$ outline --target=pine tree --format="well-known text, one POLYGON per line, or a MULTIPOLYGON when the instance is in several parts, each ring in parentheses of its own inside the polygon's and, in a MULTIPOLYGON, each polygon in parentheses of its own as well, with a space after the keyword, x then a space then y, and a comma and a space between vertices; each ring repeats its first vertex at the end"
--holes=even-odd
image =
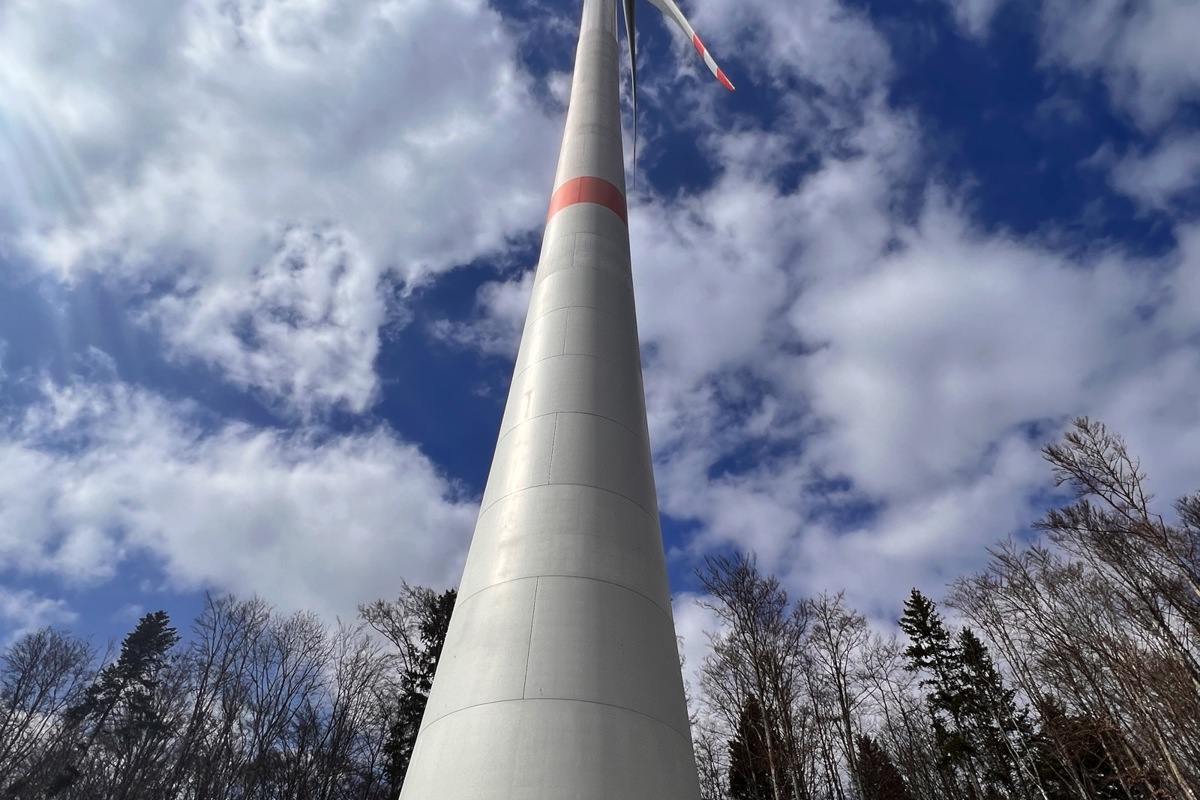
POLYGON ((775 760, 771 753, 782 753, 782 734, 766 712, 756 695, 750 693, 743 707, 735 737, 729 742, 730 754, 729 785, 730 797, 734 800, 796 800, 786 774, 786 765, 775 760))
POLYGON ((970 741, 972 752, 977 755, 983 772, 982 780, 993 792, 1000 791, 1011 795, 1022 782, 1022 762, 1028 750, 1032 732, 1027 709, 1018 709, 1015 700, 1015 690, 1007 688, 986 646, 970 628, 965 628, 959 633, 958 661, 961 720, 964 737, 970 741))
POLYGON ((78 781, 94 746, 101 742, 115 753, 123 753, 167 732, 167 722, 157 701, 161 674, 169 665, 171 651, 180 639, 166 612, 161 610, 144 616, 123 642, 117 661, 103 668, 80 702, 65 711, 65 719, 68 727, 83 734, 84 728, 91 727, 76 745, 76 757, 67 759, 47 792, 51 796, 60 793, 78 781))
POLYGON ((936 743, 941 755, 941 766, 952 774, 961 773, 967 780, 971 796, 981 799, 984 795, 976 766, 973 745, 965 730, 964 721, 966 694, 961 666, 961 652, 952 639, 936 609, 936 605, 914 588, 904 607, 904 614, 898 623, 912 643, 904 652, 907 670, 927 674, 919 683, 928 690, 926 701, 934 731, 936 743))
POLYGON ((450 589, 439 595, 427 589, 418 602, 416 631, 420 641, 409 643, 411 651, 407 666, 401 675, 401 692, 384 747, 389 779, 396 790, 402 787, 441 653, 457 595, 456 589, 450 589))
POLYGON ((875 739, 867 735, 861 735, 856 738, 857 760, 862 796, 862 800, 914 800, 899 770, 889 754, 875 739))
POLYGON ((1042 724, 1035 753, 1037 774, 1049 800, 1074 800, 1082 794, 1095 800, 1145 800, 1165 796, 1162 779, 1134 749, 1119 727, 1093 716, 1068 714, 1052 699, 1045 697, 1038 704, 1042 724))
POLYGON ((69 716, 81 720, 89 718, 97 720, 97 728, 101 728, 122 702, 126 705, 128 717, 151 721, 150 700, 158 683, 159 672, 167 665, 170 651, 180 639, 177 630, 171 626, 167 613, 161 610, 144 616, 123 642, 118 661, 102 669, 97 679, 88 690, 83 701, 69 712, 69 716))

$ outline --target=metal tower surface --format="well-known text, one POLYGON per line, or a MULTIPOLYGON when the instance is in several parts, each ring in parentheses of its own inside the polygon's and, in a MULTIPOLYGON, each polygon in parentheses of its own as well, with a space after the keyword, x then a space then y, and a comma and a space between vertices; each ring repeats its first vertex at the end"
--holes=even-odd
POLYGON ((676 643, 649 446, 630 264, 620 117, 616 0, 584 0, 569 110, 535 283, 495 454, 450 626, 401 796, 404 800, 697 800, 699 792, 676 643))

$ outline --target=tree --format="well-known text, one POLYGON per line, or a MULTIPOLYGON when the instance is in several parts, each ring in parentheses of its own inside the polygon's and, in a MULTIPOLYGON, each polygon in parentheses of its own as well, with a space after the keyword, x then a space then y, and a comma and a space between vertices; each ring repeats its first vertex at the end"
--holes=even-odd
MULTIPOLYGON (((829 705, 830 712, 821 714, 832 726, 851 780, 857 784, 858 778, 855 719, 867 690, 861 662, 871 637, 866 617, 846 607, 843 593, 834 595, 824 594, 809 601, 810 615, 814 622, 806 642, 813 666, 814 704, 829 705)), ((831 782, 841 783, 840 775, 835 772, 830 777, 831 782)), ((839 784, 837 791, 839 797, 843 793, 839 784)))
POLYGON ((169 679, 170 654, 180 638, 165 611, 158 611, 144 616, 123 642, 118 660, 102 669, 81 700, 64 713, 67 728, 79 732, 76 758, 69 758, 48 790, 51 797, 83 780, 77 792, 113 799, 155 796, 164 776, 167 750, 174 731, 175 716, 172 706, 178 695, 172 692, 169 679))
POLYGON ((71 744, 63 738, 63 726, 59 723, 65 711, 80 702, 92 676, 93 650, 85 641, 49 627, 24 635, 7 648, 0 659, 0 797, 30 797, 42 794, 58 771, 57 761, 71 744))
POLYGON ((1036 756, 1038 777, 1049 800, 1068 800, 1082 796, 1092 800, 1150 800, 1161 796, 1162 779, 1141 759, 1129 760, 1127 754, 1132 752, 1119 729, 1093 716, 1068 714, 1051 698, 1043 697, 1040 703, 1042 724, 1036 756))
POLYGON ((856 738, 857 764, 862 800, 914 800, 899 770, 886 750, 870 735, 861 735, 856 738))
POLYGON ((976 762, 976 754, 965 724, 966 687, 961 667, 961 653, 948 632, 934 603, 914 588, 906 603, 899 624, 912 643, 903 653, 908 661, 906 669, 927 675, 919 684, 928 690, 926 701, 942 763, 953 774, 961 774, 967 782, 972 797, 983 798, 984 792, 976 762))
POLYGON ((750 694, 740 717, 736 735, 730 742, 729 795, 734 800, 796 800, 789 781, 783 773, 785 766, 773 753, 781 752, 783 735, 766 710, 761 706, 756 695, 750 694))
POLYGON ((1182 525, 1170 526, 1149 508, 1153 498, 1143 487, 1145 476, 1138 462, 1129 455, 1122 440, 1099 423, 1080 417, 1065 435, 1063 444, 1046 446, 1043 453, 1054 469, 1056 485, 1067 485, 1076 497, 1072 504, 1050 511, 1037 526, 1048 533, 1052 541, 1085 561, 1114 584, 1126 611, 1160 639, 1189 675, 1194 688, 1200 693, 1200 655, 1189 639, 1200 636, 1200 528, 1192 524, 1200 520, 1200 495, 1183 498, 1176 503, 1182 525))
POLYGON ((764 731, 778 730, 779 737, 765 735, 761 742, 769 765, 766 773, 774 800, 807 798, 805 739, 799 735, 798 710, 804 690, 805 661, 808 657, 804 642, 808 626, 808 604, 792 604, 776 578, 759 574, 753 558, 742 554, 709 558, 697 575, 712 599, 708 607, 723 621, 724 631, 710 635, 711 651, 700 668, 700 683, 708 706, 729 734, 736 733, 748 708, 756 709, 762 718, 759 723, 764 731))
MULTIPOLYGON (((963 733, 978 759, 982 772, 981 779, 991 794, 1015 795, 1020 787, 1022 794, 1029 794, 1026 772, 1026 762, 1032 730, 1027 709, 1018 709, 1015 700, 1016 691, 1007 687, 988 650, 972 629, 964 628, 960 631, 957 651, 959 672, 961 679, 959 686, 963 733)), ((1028 778, 1035 779, 1030 768, 1028 778)))
POLYGON ((395 645, 401 660, 400 690, 393 709, 384 750, 389 780, 394 794, 402 787, 443 646, 458 592, 453 588, 439 593, 425 587, 414 587, 404 582, 398 599, 391 603, 381 600, 359 608, 359 613, 366 622, 395 645))

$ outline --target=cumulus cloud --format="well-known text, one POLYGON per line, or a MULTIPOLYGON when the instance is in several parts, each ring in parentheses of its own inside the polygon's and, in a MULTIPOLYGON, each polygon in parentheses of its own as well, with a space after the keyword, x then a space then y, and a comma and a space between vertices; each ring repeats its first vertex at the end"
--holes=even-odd
POLYGON ((511 279, 485 282, 476 292, 474 311, 470 320, 461 323, 446 319, 434 320, 429 331, 438 339, 464 347, 473 348, 488 354, 515 358, 533 286, 534 271, 528 270, 511 279))
POLYGON ((360 412, 373 400, 379 327, 389 314, 386 297, 506 244, 506 236, 537 223, 553 167, 543 157, 559 129, 532 96, 530 79, 515 68, 516 45, 495 12, 482 2, 207 2, 176 4, 124 0, 117 2, 18 2, 7 6, 0 36, 0 94, 15 147, 0 165, 14 189, 0 200, 0 233, 30 264, 70 282, 85 272, 98 272, 138 303, 143 321, 159 330, 174 357, 204 361, 231 380, 304 415, 336 405, 360 412))
POLYGON ((1117 190, 1137 199, 1146 206, 1152 208, 1170 208, 1171 202, 1200 185, 1200 134, 1169 136, 1156 147, 1145 153, 1131 154, 1116 162, 1111 173, 1112 183, 1117 190))
POLYGON ((1052 0, 1042 5, 1044 55, 1051 62, 1100 76, 1105 82, 1115 102, 1144 127, 1153 128, 1169 121, 1179 104, 1200 97, 1200 57, 1194 46, 1194 32, 1200 25, 1200 6, 1168 0, 1150 0, 1132 4, 1117 0, 1052 0))
POLYGON ((310 428, 287 432, 207 419, 196 409, 121 383, 61 385, 44 382, 38 401, 4 419, 0 431, 0 563, 15 574, 53 578, 68 586, 100 585, 115 578, 133 556, 148 556, 175 589, 210 587, 242 593, 259 593, 284 606, 352 617, 356 604, 392 595, 402 578, 422 585, 447 586, 457 582, 476 506, 415 447, 399 440, 384 427, 342 436, 310 428))
MULTIPOLYGON (((1200 25, 1200 5, 1172 0, 1142 0, 1133 4, 1124 0, 1046 0, 1039 5, 1043 60, 1049 65, 1064 67, 1103 79, 1115 104, 1145 129, 1155 129, 1169 122, 1180 104, 1200 98, 1200 56, 1194 46, 1194 32, 1200 25)), ((983 37, 1002 0, 947 0, 961 28, 969 35, 983 37)))
MULTIPOLYGON (((818 87, 834 99, 860 95, 885 76, 890 64, 890 55, 883 39, 871 25, 864 13, 847 7, 836 0, 822 0, 790 6, 763 0, 713 0, 705 3, 695 3, 691 20, 715 49, 720 41, 725 52, 739 55, 753 69, 756 79, 766 77, 777 83, 798 76, 818 87)), ((805 102, 812 102, 813 96, 804 95, 805 102)))
POLYGON ((708 649, 708 634, 721 632, 721 621, 712 611, 702 605, 703 596, 695 593, 681 593, 673 596, 673 612, 675 627, 680 643, 680 653, 683 664, 683 676, 688 696, 692 698, 700 698, 700 687, 699 672, 708 649))
POLYGON ((60 599, 43 597, 28 589, 13 590, 0 586, 0 635, 0 647, 7 645, 24 634, 46 626, 55 626, 68 624, 74 621, 78 615, 68 607, 67 603, 60 599))
POLYGON ((945 0, 950 5, 958 24, 969 36, 986 36, 989 24, 1004 0, 945 0))

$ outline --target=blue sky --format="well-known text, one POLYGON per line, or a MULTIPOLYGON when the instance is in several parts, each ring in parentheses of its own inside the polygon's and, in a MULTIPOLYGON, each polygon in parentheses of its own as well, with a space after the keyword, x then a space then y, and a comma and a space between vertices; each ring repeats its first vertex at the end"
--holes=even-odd
MULTIPOLYGON (((394 595, 400 580, 443 587, 456 583, 486 474, 535 262, 565 108, 578 4, 543 0, 195 0, 14 0, 0 9, 0 640, 42 623, 117 636, 144 610, 163 608, 186 620, 204 589, 260 594, 277 605, 350 618, 357 603, 394 595)), ((1159 0, 900 0, 692 0, 683 8, 739 91, 722 91, 683 38, 646 3, 639 8, 639 151, 630 217, 650 422, 679 627, 692 646, 703 641, 692 572, 705 553, 748 547, 797 594, 846 589, 850 602, 882 621, 915 585, 936 596, 948 579, 981 566, 987 544, 1027 529, 1051 487, 1039 451, 1076 414, 1094 415, 1125 435, 1164 501, 1200 487, 1200 50, 1200 5, 1159 0)))

